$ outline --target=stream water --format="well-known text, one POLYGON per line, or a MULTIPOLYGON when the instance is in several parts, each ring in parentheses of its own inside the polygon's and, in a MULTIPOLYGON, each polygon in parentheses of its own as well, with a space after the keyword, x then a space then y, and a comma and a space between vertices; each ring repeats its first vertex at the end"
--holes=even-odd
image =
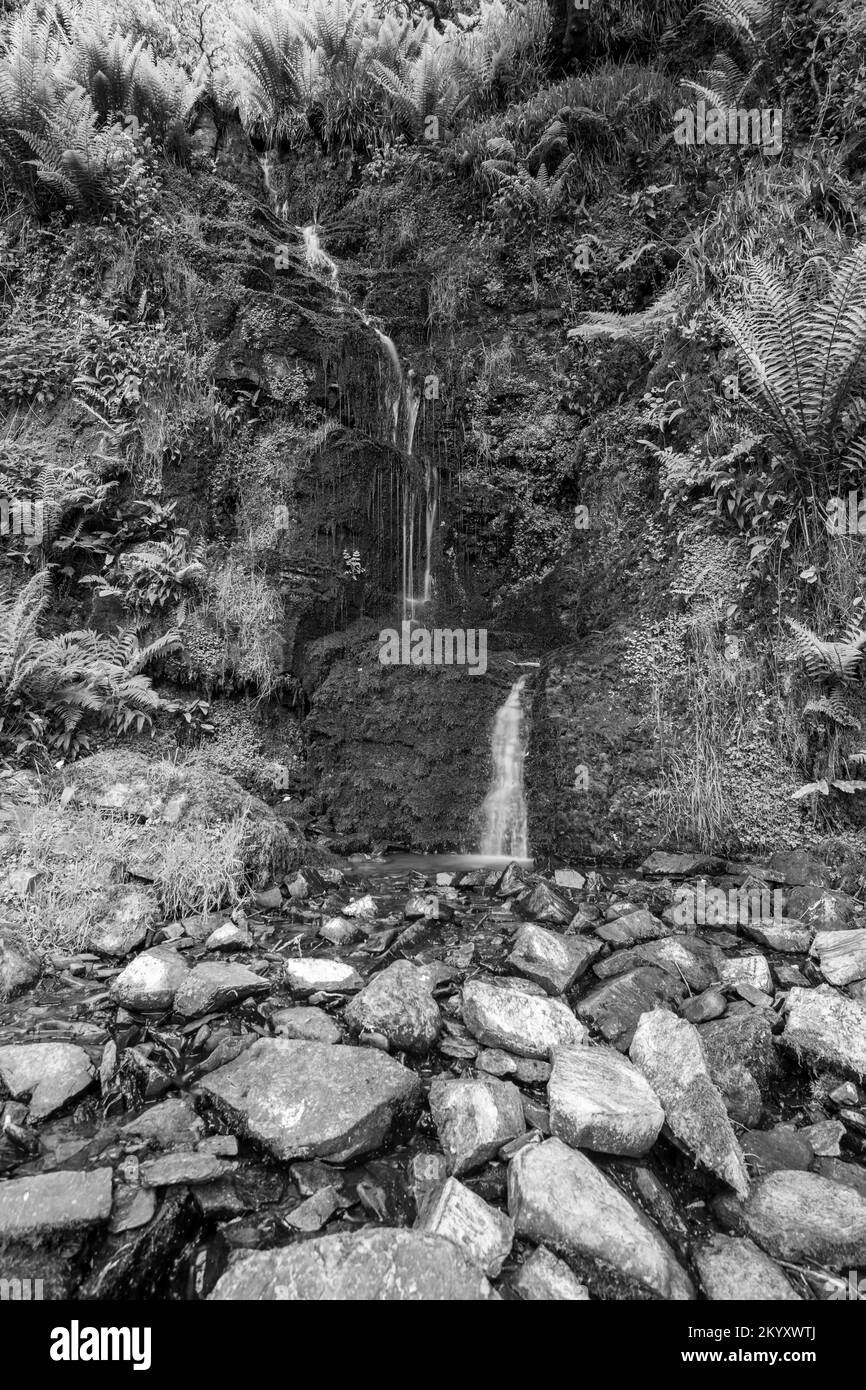
POLYGON ((484 802, 485 828, 481 848, 482 854, 497 857, 504 856, 521 860, 528 859, 527 810, 524 789, 524 768, 526 745, 523 697, 527 676, 523 675, 513 685, 507 699, 497 712, 492 735, 493 777, 491 789, 484 802))

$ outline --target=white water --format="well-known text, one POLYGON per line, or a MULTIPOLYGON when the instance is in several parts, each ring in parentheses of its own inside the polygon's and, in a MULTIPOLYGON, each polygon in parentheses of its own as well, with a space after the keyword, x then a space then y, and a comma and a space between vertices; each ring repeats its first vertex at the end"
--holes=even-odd
POLYGON ((497 712, 492 733, 493 776, 492 785, 484 803, 485 828, 481 848, 483 856, 506 856, 524 860, 529 857, 528 846, 527 810, 524 792, 524 766, 526 746, 523 692, 527 678, 524 674, 514 683, 505 702, 497 712))
POLYGON ((335 290, 339 291, 339 275, 338 268, 335 262, 321 246, 317 224, 311 223, 299 229, 304 241, 306 262, 311 269, 325 274, 330 279, 335 290))

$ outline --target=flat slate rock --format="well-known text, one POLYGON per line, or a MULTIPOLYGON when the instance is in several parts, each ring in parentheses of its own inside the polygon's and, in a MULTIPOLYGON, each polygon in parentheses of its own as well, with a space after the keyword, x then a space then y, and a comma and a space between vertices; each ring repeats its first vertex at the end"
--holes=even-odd
POLYGON ((351 1001, 345 1009, 344 1018, 348 1026, 356 1032, 368 1031, 382 1034, 394 1048, 424 1055, 436 1043, 441 1027, 440 1010, 433 997, 427 973, 409 961, 398 960, 376 975, 351 1001))
POLYGON ((15 1100, 29 1098, 29 1117, 34 1120, 46 1118, 89 1089, 94 1079, 94 1072, 87 1053, 81 1048, 71 1043, 46 1042, 0 1046, 0 1079, 15 1100))
POLYGON ((280 1160, 321 1157, 337 1163, 382 1147, 396 1120, 417 1107, 421 1096, 418 1076, 378 1049, 279 1039, 258 1039, 237 1058, 202 1078, 197 1089, 215 1105, 236 1132, 257 1142, 280 1160))
POLYGON ((545 997, 536 997, 514 989, 497 987, 480 980, 469 980, 463 988, 463 1019, 468 1029, 478 1041, 487 1046, 501 1048, 521 1056, 547 1059, 551 1048, 564 1043, 581 1043, 587 1039, 587 1030, 563 1002, 545 997))
POLYGON ((159 1158, 141 1163, 140 1176, 143 1186, 153 1188, 208 1182, 226 1176, 235 1170, 233 1165, 207 1153, 176 1151, 159 1158))
POLYGON ((438 1076, 432 1083, 429 1094, 429 1105, 450 1174, 462 1174, 476 1169, 495 1156, 503 1144, 524 1134, 526 1129, 522 1097, 514 1084, 487 1077, 453 1079, 447 1076, 438 1076))
POLYGON ((641 966, 606 982, 585 996, 576 1006, 578 1017, 601 1034, 610 1043, 622 1051, 628 1051, 638 1020, 642 1014, 662 1003, 680 999, 685 992, 685 986, 666 972, 656 967, 641 966))
POLYGON ((215 1301, 243 1300, 308 1301, 484 1301, 498 1298, 483 1273, 450 1241, 435 1235, 395 1228, 366 1229, 351 1234, 326 1236, 275 1250, 238 1257, 217 1283, 209 1298, 215 1301))
POLYGON ((596 934, 605 942, 615 948, 626 947, 668 936, 670 930, 667 925, 646 910, 639 908, 626 913, 613 920, 605 922, 596 927, 596 934))
POLYGON ((632 1157, 642 1156, 653 1146, 664 1124, 665 1115, 658 1098, 642 1074, 617 1050, 608 1046, 560 1047, 554 1050, 552 1074, 548 1086, 551 1132, 570 1146, 632 1157))
POLYGON ((302 1006, 298 1006, 279 1009, 270 1015, 270 1022, 278 1036, 290 1039, 321 1042, 334 1045, 340 1042, 342 1035, 340 1027, 324 1010, 314 1006, 302 1006))
POLYGON ((702 872, 710 872, 714 867, 715 861, 705 855, 669 853, 662 851, 653 851, 640 867, 644 874, 661 875, 668 877, 687 877, 702 872))
POLYGON ((810 1172, 796 1171, 777 1171, 762 1179, 745 1202, 724 1200, 717 1208, 719 1215, 736 1229, 749 1236, 771 1257, 795 1263, 810 1262, 835 1270, 863 1267, 866 1263, 866 1199, 852 1187, 810 1172))
POLYGON ((570 1255, 601 1263, 635 1285, 666 1300, 685 1300, 695 1298, 693 1285, 665 1239, 643 1213, 583 1154, 566 1146, 557 1138, 522 1149, 508 1165, 508 1207, 518 1235, 570 1255))
POLYGON ((534 924, 525 924, 519 928, 514 941, 514 947, 508 958, 512 970, 540 984, 549 995, 563 994, 580 978, 603 949, 600 943, 574 936, 565 937, 534 924))
POLYGON ((713 1173, 743 1197, 749 1192, 749 1180, 744 1156, 734 1133, 720 1092, 712 1081, 698 1032, 695 1026, 665 1010, 657 1010, 641 1016, 628 1054, 660 1099, 668 1126, 674 1136, 706 1170, 713 1173))
POLYGON ((174 998, 174 1010, 186 1016, 196 1016, 231 1007, 247 998, 266 995, 271 989, 269 981, 257 975, 242 964, 205 961, 188 972, 174 998))
POLYGON ((866 1009, 828 985, 810 989, 794 987, 788 994, 786 1021, 781 1040, 783 1045, 804 1061, 839 1071, 862 1082, 866 1080, 866 1009))
POLYGON ((866 929, 818 931, 812 943, 811 954, 818 959, 821 973, 830 984, 840 988, 856 981, 866 979, 866 929))
POLYGON ((794 1289, 779 1266, 765 1254, 747 1237, 739 1238, 717 1234, 701 1249, 696 1252, 695 1263, 707 1298, 714 1301, 802 1301, 794 1289))
POLYGON ((112 1168, 103 1168, 89 1171, 61 1171, 0 1182, 0 1240, 49 1235, 53 1233, 106 1223, 111 1215, 112 1201, 112 1168))
POLYGON ((743 924, 742 930, 745 935, 771 950, 787 953, 805 953, 809 951, 815 929, 795 919, 788 920, 754 919, 743 924))

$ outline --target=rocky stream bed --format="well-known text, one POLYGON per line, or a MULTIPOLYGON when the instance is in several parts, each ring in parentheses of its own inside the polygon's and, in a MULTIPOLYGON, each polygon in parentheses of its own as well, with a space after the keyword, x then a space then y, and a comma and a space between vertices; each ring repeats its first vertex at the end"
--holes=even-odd
POLYGON ((779 854, 766 865, 736 865, 658 853, 632 874, 569 869, 538 873, 514 864, 424 872, 355 860, 339 868, 303 869, 253 896, 232 914, 153 924, 145 880, 128 884, 82 954, 39 961, 10 932, 0 930, 0 1112, 0 1239, 4 1277, 42 1279, 45 1298, 270 1299, 808 1299, 850 1296, 850 1271, 866 1265, 866 932, 862 903, 805 854, 779 854), (727 906, 682 925, 680 906, 699 885, 721 888, 727 906), (757 918, 740 904, 771 901, 783 914, 757 918))

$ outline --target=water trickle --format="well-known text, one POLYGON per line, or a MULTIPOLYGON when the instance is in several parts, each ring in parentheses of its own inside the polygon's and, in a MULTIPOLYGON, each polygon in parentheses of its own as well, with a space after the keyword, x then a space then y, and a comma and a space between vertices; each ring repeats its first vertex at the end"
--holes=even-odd
POLYGON ((517 859, 529 859, 528 842, 527 810, 524 792, 524 765, 526 749, 525 717, 523 703, 523 692, 528 678, 524 674, 513 685, 505 702, 496 713, 492 736, 493 775, 491 788, 485 800, 483 808, 485 823, 481 852, 485 856, 506 856, 517 859))

